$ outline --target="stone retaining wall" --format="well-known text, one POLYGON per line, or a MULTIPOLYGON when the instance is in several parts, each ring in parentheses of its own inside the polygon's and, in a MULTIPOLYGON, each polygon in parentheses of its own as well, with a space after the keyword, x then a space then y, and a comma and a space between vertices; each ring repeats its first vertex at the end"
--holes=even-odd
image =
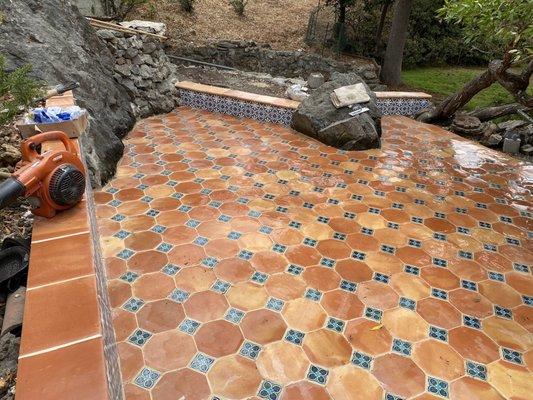
POLYGON ((293 77, 301 77, 305 79, 313 72, 320 72, 326 75, 326 79, 334 71, 343 73, 354 72, 361 76, 373 90, 380 90, 384 88, 379 83, 379 72, 380 68, 376 63, 370 62, 364 64, 352 62, 344 62, 322 57, 316 54, 299 51, 281 51, 273 50, 266 45, 260 45, 254 42, 242 41, 221 41, 201 47, 188 47, 175 49, 172 53, 176 56, 190 58, 202 61, 214 63, 249 71, 268 73, 274 76, 293 77))
POLYGON ((97 34, 106 44, 115 58, 114 77, 116 81, 127 88, 132 95, 135 114, 139 117, 145 117, 155 114, 170 112, 178 105, 177 91, 174 85, 176 81, 176 67, 168 58, 163 49, 163 43, 157 39, 143 35, 135 35, 109 30, 98 30, 97 34))

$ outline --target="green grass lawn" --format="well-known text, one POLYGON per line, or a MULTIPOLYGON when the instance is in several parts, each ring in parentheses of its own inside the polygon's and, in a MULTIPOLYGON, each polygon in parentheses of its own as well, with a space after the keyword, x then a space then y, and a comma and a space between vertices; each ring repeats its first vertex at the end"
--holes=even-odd
MULTIPOLYGON (((458 90, 467 82, 485 70, 481 68, 446 67, 440 68, 423 68, 404 71, 402 77, 404 84, 411 89, 415 89, 423 91, 433 95, 436 103, 458 90)), ((466 106, 466 110, 472 110, 478 107, 484 107, 505 104, 513 102, 512 96, 502 87, 497 82, 490 87, 477 94, 466 106)))

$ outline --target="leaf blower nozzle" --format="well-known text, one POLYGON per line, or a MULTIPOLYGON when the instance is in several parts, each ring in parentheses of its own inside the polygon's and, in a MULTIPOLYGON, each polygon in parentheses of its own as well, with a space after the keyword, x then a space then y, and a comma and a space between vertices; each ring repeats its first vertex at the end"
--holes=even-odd
POLYGON ((11 177, 0 183, 0 210, 8 206, 14 202, 19 197, 24 195, 26 190, 25 186, 17 180, 11 177))

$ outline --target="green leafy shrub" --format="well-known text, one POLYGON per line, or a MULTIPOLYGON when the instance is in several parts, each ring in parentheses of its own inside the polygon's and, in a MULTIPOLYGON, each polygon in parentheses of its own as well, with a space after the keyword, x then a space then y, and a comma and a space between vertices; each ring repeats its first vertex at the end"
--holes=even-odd
POLYGON ((179 0, 182 10, 183 10, 190 13, 193 12, 194 8, 194 4, 196 0, 179 0))
POLYGON ((235 11, 239 16, 243 16, 245 11, 245 9, 248 3, 248 0, 230 0, 230 4, 231 4, 235 11))
POLYGON ((25 108, 32 104, 33 100, 42 93, 40 84, 30 77, 28 75, 31 70, 31 66, 24 66, 11 72, 5 71, 5 60, 4 56, 0 54, 0 126, 10 122, 25 108))

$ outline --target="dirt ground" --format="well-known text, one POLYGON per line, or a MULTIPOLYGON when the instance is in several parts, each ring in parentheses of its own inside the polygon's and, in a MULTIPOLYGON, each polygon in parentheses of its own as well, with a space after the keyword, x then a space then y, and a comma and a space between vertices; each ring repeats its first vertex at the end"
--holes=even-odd
POLYGON ((243 40, 252 40, 258 42, 267 42, 275 49, 293 50, 306 47, 304 40, 311 10, 318 4, 317 0, 250 0, 247 6, 243 18, 237 15, 227 0, 196 0, 194 13, 189 13, 182 11, 177 0, 157 0, 144 7, 127 19, 147 19, 167 23, 167 34, 175 44, 193 43, 200 44, 209 40, 214 41, 222 39, 243 40))

